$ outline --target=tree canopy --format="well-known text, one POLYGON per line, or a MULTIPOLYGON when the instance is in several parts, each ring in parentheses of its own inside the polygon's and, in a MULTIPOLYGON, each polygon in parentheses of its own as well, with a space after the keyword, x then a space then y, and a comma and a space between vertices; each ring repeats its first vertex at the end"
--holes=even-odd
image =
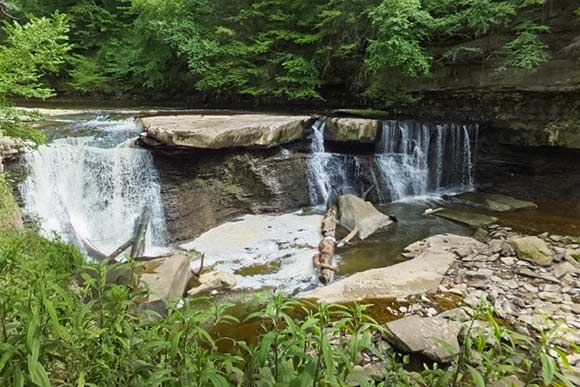
POLYGON ((324 99, 329 92, 380 97, 397 80, 428 76, 435 65, 457 61, 467 55, 478 60, 493 62, 498 71, 531 71, 549 59, 542 35, 549 32, 542 19, 544 0, 244 0, 234 2, 227 0, 13 0, 1 2, 3 13, 16 20, 5 24, 5 41, 0 59, 0 67, 4 72, 0 93, 11 93, 29 96, 45 96, 50 93, 38 83, 41 72, 65 69, 66 88, 81 93, 164 91, 176 90, 216 95, 232 95, 300 100, 324 99), (499 48, 468 44, 473 40, 501 34, 510 38, 499 48), (30 35, 37 47, 28 47, 14 35, 30 35), (37 50, 39 46, 47 48, 31 57, 17 54, 15 50, 37 50), (22 64, 9 69, 1 64, 15 55, 22 64), (434 42, 449 42, 444 51, 434 49, 434 42), (27 80, 9 80, 24 76, 17 71, 27 71, 27 80), (22 84, 30 85, 33 89, 23 90, 22 84), (36 28, 24 27, 28 23, 36 28))

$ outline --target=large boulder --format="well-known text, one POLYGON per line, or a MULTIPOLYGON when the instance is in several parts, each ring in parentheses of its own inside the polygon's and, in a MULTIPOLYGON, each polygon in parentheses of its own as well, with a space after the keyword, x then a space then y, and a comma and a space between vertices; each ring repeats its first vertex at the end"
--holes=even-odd
POLYGON ((475 239, 456 235, 446 234, 433 236, 425 240, 413 244, 409 248, 416 257, 408 261, 384 268, 369 270, 355 274, 349 277, 328 285, 303 294, 299 297, 306 299, 315 299, 321 302, 331 303, 336 302, 342 303, 359 301, 371 298, 390 298, 403 297, 431 292, 436 292, 444 276, 456 258, 456 251, 461 251, 461 254, 471 253, 481 249, 483 245, 475 239))
POLYGON ((498 212, 503 212, 530 209, 536 209, 537 205, 532 202, 520 200, 506 195, 483 193, 471 192, 467 192, 455 196, 462 201, 466 202, 467 204, 487 209, 498 212))
POLYGON ((312 121, 311 117, 303 116, 249 115, 195 115, 161 116, 142 118, 141 122, 145 130, 143 141, 151 146, 157 143, 172 146, 178 146, 202 149, 255 148, 269 148, 299 140, 304 136, 307 125, 312 121))
POLYGON ((379 121, 366 119, 352 118, 328 118, 324 120, 326 124, 324 134, 325 140, 339 142, 375 143, 377 139, 379 127, 379 121))
POLYGON ((458 337, 462 326, 460 323, 441 318, 426 318, 413 315, 394 321, 390 322, 386 325, 390 334, 386 336, 390 343, 402 351, 408 353, 417 353, 422 354, 437 362, 444 363, 450 362, 459 353, 460 349, 458 341, 458 337))
POLYGON ((541 266, 550 266, 553 261, 553 253, 545 242, 540 238, 533 236, 526 236, 528 237, 515 238, 511 240, 512 247, 520 259, 529 261, 537 264, 541 266))
POLYGON ((358 237, 363 240, 378 230, 395 223, 390 217, 378 211, 371 203, 364 200, 353 195, 344 195, 339 197, 338 204, 340 213, 339 224, 351 231, 358 226, 358 237))
POLYGON ((190 260, 187 256, 181 255, 176 255, 165 258, 162 258, 151 261, 147 263, 145 273, 142 274, 141 281, 146 284, 150 292, 148 299, 143 306, 147 309, 153 310, 161 314, 165 312, 167 302, 175 302, 184 295, 189 281, 192 275, 190 268, 190 260))

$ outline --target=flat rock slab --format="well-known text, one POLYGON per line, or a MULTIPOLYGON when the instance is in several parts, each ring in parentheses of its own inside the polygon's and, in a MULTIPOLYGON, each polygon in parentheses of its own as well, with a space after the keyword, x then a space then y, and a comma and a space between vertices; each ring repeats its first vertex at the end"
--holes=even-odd
POLYGON ((300 295, 304 299, 315 299, 320 302, 337 303, 353 302, 371 298, 390 298, 403 297, 437 291, 443 277, 456 258, 455 250, 472 250, 481 248, 482 244, 473 238, 447 234, 433 236, 423 241, 415 243, 413 250, 416 257, 408 261, 384 268, 368 270, 351 276, 331 284, 300 295))
POLYGON ((376 120, 363 119, 359 118, 326 118, 324 121, 326 126, 324 132, 325 140, 340 142, 374 143, 377 141, 380 122, 376 120))
POLYGON ((537 205, 532 202, 516 199, 505 195, 471 192, 468 192, 457 195, 456 197, 470 205, 485 208, 492 211, 501 212, 515 211, 516 210, 536 209, 537 205))
POLYGON ((169 146, 177 146, 204 149, 253 148, 268 148, 302 139, 305 133, 305 129, 312 120, 310 116, 249 115, 188 115, 148 117, 141 119, 142 124, 146 131, 145 142, 149 144, 156 142, 169 146))
POLYGON ((419 353, 424 355, 437 362, 446 363, 450 362, 459 353, 460 349, 458 341, 458 336, 462 326, 460 323, 441 318, 426 318, 413 315, 402 319, 390 322, 386 325, 390 333, 387 337, 390 343, 402 351, 409 353, 419 353))
POLYGON ((160 313, 164 313, 165 309, 165 303, 176 301, 184 295, 188 283, 192 275, 190 268, 190 262, 189 258, 183 255, 175 255, 168 257, 149 261, 146 265, 146 271, 141 277, 141 281, 147 284, 150 290, 150 294, 148 299, 144 306, 147 309, 155 310, 160 313))
POLYGON ((482 214, 468 212, 464 212, 452 209, 444 209, 433 214, 439 217, 460 223, 476 228, 480 227, 484 227, 492 224, 497 222, 498 218, 482 214))
POLYGON ((358 236, 362 241, 377 231, 394 223, 390 217, 382 213, 375 208, 373 204, 353 195, 344 195, 339 197, 338 204, 340 214, 339 223, 344 227, 351 231, 358 226, 358 236))

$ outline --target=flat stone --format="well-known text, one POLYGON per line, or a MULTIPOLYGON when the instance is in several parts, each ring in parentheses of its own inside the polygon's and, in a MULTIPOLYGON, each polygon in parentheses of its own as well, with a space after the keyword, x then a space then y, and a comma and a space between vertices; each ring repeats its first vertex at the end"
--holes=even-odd
POLYGON ((394 223, 390 217, 377 210, 371 203, 364 200, 353 195, 341 195, 338 200, 338 205, 340 214, 339 223, 344 227, 351 231, 356 227, 358 228, 358 235, 361 240, 368 238, 373 233, 394 223))
POLYGON ((471 192, 467 192, 455 196, 459 199, 466 202, 466 203, 474 206, 481 207, 498 212, 503 212, 528 209, 536 209, 537 205, 531 202, 519 200, 505 195, 483 193, 471 192))
POLYGON ((328 118, 324 119, 325 125, 326 123, 324 134, 325 140, 337 142, 375 143, 377 140, 380 123, 378 120, 374 120, 355 118, 328 118))
POLYGON ((424 355, 437 362, 448 363, 458 354, 460 349, 458 341, 458 336, 462 325, 456 322, 436 317, 428 318, 423 318, 415 315, 391 322, 386 325, 390 333, 387 338, 391 343, 400 350, 409 353, 419 353, 424 355))
POLYGON ((422 250, 419 250, 416 258, 384 268, 369 270, 355 274, 347 278, 335 282, 327 286, 302 294, 300 298, 316 299, 322 302, 352 302, 370 298, 395 298, 432 292, 436 292, 445 274, 455 260, 454 249, 462 247, 477 249, 484 245, 472 238, 448 234, 432 236, 424 241, 422 250))
POLYGON ((554 273, 557 278, 560 278, 569 273, 576 273, 579 271, 578 270, 574 265, 567 261, 554 265, 554 273))
POLYGON ((467 225, 474 228, 487 226, 497 221, 497 218, 481 214, 474 213, 468 212, 464 212, 452 209, 445 209, 442 211, 433 214, 439 217, 453 221, 467 225))
POLYGON ((516 260, 514 257, 503 257, 499 260, 504 264, 508 266, 511 266, 515 264, 516 260))
POLYGON ((268 148, 295 141, 303 137, 307 126, 312 119, 306 116, 286 116, 250 114, 246 115, 188 115, 147 117, 141 119, 142 124, 146 131, 146 137, 168 146, 178 146, 205 149, 254 148, 268 148))
POLYGON ((535 263, 541 266, 550 266, 553 261, 553 254, 546 243, 540 238, 532 236, 525 237, 512 239, 511 243, 518 257, 518 258, 535 263))
POLYGON ((511 375, 513 376, 507 376, 489 384, 488 386, 491 387, 525 387, 525 384, 515 376, 511 375))
POLYGON ((200 295, 217 291, 230 290, 236 286, 236 280, 235 276, 231 273, 215 271, 211 271, 213 272, 204 273, 198 278, 199 285, 188 290, 187 295, 193 297, 200 295))
POLYGON ((459 322, 465 322, 470 320, 473 313, 473 309, 466 307, 459 307, 440 313, 437 317, 459 322))
POLYGON ((187 285, 192 275, 190 268, 190 259, 182 255, 169 256, 171 257, 153 260, 148 262, 146 266, 146 271, 141 277, 141 281, 148 286, 150 293, 148 298, 143 307, 157 312, 163 314, 166 309, 166 302, 175 302, 185 294, 187 285))
POLYGON ((476 271, 467 271, 466 274, 468 277, 479 278, 484 279, 492 276, 494 272, 492 270, 488 269, 480 269, 476 271))

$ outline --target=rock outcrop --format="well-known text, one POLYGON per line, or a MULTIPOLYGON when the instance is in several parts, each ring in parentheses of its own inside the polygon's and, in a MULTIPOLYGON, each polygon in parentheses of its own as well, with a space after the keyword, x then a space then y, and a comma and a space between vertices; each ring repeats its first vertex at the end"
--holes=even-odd
POLYGON ((181 242, 191 240, 208 230, 224 222, 246 214, 283 213, 300 209, 310 205, 307 171, 308 153, 297 145, 292 152, 269 149, 258 152, 243 152, 192 151, 184 150, 175 152, 154 148, 152 153, 160 178, 161 190, 170 242, 181 242))
POLYGON ((344 195, 339 197, 338 204, 340 215, 339 220, 339 224, 351 231, 357 228, 359 237, 362 241, 367 238, 373 233, 394 223, 393 219, 377 210, 371 203, 364 200, 353 195, 344 195))
POLYGON ((311 117, 302 116, 250 115, 190 115, 146 117, 141 120, 145 132, 141 139, 148 145, 154 145, 159 144, 200 149, 264 148, 269 148, 292 142, 300 139, 304 136, 306 127, 312 122, 311 117))
POLYGON ((179 255, 175 255, 166 258, 162 258, 148 262, 147 266, 148 270, 141 277, 141 281, 147 285, 150 291, 149 297, 143 305, 145 309, 153 310, 161 314, 165 312, 167 302, 174 302, 184 295, 186 290, 187 285, 192 275, 190 268, 190 261, 187 256, 179 255))
POLYGON ((376 120, 353 118, 326 118, 324 121, 326 126, 325 127, 324 136, 326 141, 343 142, 374 143, 377 141, 380 122, 376 120))
POLYGON ((321 302, 351 302, 363 300, 369 298, 393 298, 433 292, 437 291, 443 277, 455 259, 457 250, 470 251, 480 247, 481 243, 472 238, 454 235, 437 235, 411 245, 408 249, 416 257, 407 261, 386 268, 374 269, 358 273, 323 288, 319 288, 301 295, 301 298, 310 299, 316 299, 321 302))

